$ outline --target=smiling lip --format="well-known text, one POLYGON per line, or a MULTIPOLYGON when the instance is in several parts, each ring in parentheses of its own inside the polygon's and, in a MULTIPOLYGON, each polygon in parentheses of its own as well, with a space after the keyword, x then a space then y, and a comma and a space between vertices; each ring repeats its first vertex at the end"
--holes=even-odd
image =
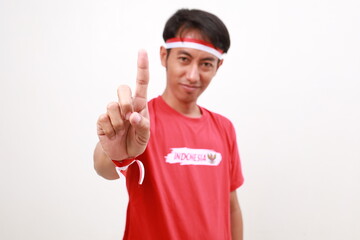
POLYGON ((200 86, 185 84, 180 84, 185 90, 190 91, 194 91, 200 88, 200 86))

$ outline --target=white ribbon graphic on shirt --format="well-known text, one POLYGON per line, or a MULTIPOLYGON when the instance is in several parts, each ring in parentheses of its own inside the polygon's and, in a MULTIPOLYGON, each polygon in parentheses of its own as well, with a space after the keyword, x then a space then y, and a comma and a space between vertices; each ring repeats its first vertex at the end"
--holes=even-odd
POLYGON ((181 165, 199 165, 214 166, 218 166, 220 163, 222 159, 222 155, 214 150, 204 149, 179 148, 172 148, 170 153, 166 156, 165 157, 167 163, 174 164, 178 163, 181 165))

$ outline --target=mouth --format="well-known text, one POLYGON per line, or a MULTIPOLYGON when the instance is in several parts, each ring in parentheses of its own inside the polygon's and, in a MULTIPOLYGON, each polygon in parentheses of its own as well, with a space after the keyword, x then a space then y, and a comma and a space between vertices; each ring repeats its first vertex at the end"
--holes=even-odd
POLYGON ((193 92, 199 89, 201 87, 197 85, 186 84, 180 83, 180 86, 186 90, 188 92, 193 92))

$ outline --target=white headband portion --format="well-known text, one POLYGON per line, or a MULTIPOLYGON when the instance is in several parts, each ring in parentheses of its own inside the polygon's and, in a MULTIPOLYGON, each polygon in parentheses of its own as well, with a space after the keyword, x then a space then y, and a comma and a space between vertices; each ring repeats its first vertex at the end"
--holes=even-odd
POLYGON ((171 38, 166 41, 165 45, 166 49, 177 48, 190 48, 204 51, 209 53, 215 56, 221 60, 222 58, 223 60, 223 53, 220 49, 216 49, 212 44, 202 40, 185 38, 171 38))

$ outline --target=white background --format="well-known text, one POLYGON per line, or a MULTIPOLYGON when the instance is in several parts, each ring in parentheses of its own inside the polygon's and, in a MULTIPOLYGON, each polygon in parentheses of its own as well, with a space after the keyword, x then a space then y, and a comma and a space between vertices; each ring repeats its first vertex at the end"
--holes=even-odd
POLYGON ((360 0, 250 1, 200 1, 186 0, 180 1, 158 0, 149 1, 81 0, 50 1, 46 0, 0 0, 0 170, 0 239, 78 239, 121 239, 123 232, 127 198, 124 180, 107 181, 96 175, 92 165, 92 152, 97 141, 96 122, 99 115, 104 112, 108 102, 116 100, 116 89, 119 84, 129 84, 134 87, 137 51, 140 47, 149 51, 151 77, 148 97, 155 97, 162 93, 165 81, 164 70, 161 66, 158 55, 163 27, 168 17, 180 7, 200 8, 215 13, 227 24, 232 38, 232 45, 222 68, 200 100, 200 104, 231 119, 236 127, 246 183, 238 191, 245 222, 245 239, 250 240, 310 240, 360 239, 359 221, 360 215, 360 93, 360 0))

